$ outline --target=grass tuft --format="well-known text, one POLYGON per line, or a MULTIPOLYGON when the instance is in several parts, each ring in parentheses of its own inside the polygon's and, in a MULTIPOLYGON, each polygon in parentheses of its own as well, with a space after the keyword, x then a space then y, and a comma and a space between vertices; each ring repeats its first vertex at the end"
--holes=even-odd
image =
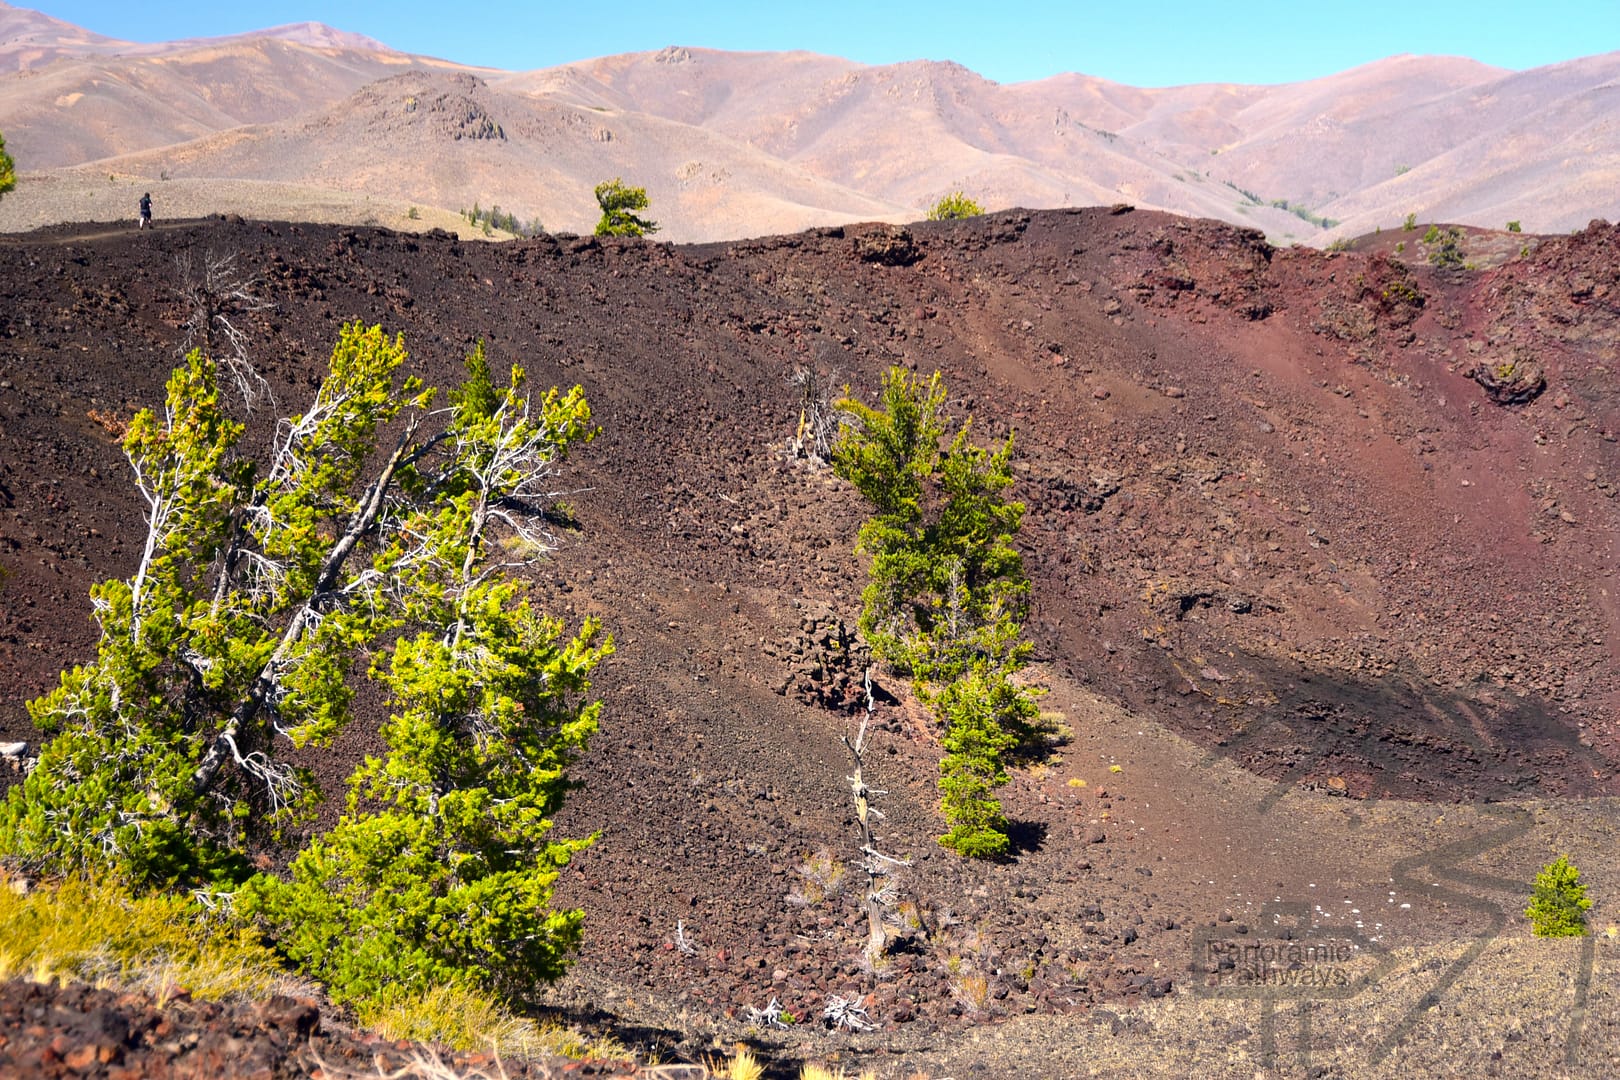
POLYGON ((593 1038, 557 1023, 540 1023, 516 1015, 497 1001, 473 989, 443 984, 421 994, 396 997, 386 1002, 367 1002, 357 1008, 357 1018, 363 1026, 391 1040, 405 1040, 439 1045, 463 1052, 492 1051, 499 1057, 532 1057, 556 1055, 578 1060, 631 1060, 633 1053, 619 1041, 610 1037, 593 1038))
POLYGON ((802 884, 790 894, 788 900, 798 906, 813 906, 819 904, 840 891, 846 877, 847 867, 824 848, 815 854, 806 856, 797 869, 802 884))
POLYGON ((710 1061, 706 1063, 707 1070, 715 1080, 762 1080, 764 1073, 763 1066, 746 1045, 738 1044, 730 1061, 710 1061))
POLYGON ((847 1073, 841 1066, 835 1073, 824 1066, 813 1064, 805 1064, 801 1071, 800 1080, 876 1080, 876 1072, 869 1070, 860 1073, 858 1077, 853 1074, 847 1073))
POLYGON ((963 972, 958 969, 950 980, 950 989, 952 997, 970 1015, 977 1016, 987 1012, 992 998, 993 984, 987 975, 976 972, 963 972))
POLYGON ((75 878, 27 889, 18 882, 0 875, 0 980, 20 977, 39 982, 82 981, 96 986, 146 990, 165 1001, 183 989, 201 1000, 247 1000, 278 993, 307 996, 311 985, 285 972, 269 949, 247 936, 199 921, 187 900, 164 896, 132 897, 116 886, 75 878))

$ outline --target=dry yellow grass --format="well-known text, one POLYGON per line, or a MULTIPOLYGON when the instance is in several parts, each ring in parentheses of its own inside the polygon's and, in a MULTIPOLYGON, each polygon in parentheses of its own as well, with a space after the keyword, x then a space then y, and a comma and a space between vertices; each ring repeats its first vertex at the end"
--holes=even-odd
POLYGON ((133 898, 112 886, 72 878, 55 885, 26 888, 16 879, 0 879, 0 979, 20 977, 42 982, 77 980, 100 986, 118 986, 149 991, 162 1000, 183 988, 198 998, 220 1000, 253 998, 276 993, 307 993, 310 985, 285 972, 271 951, 249 937, 198 921, 182 899, 158 896, 133 898))
MULTIPOLYGON (((200 919, 184 899, 163 896, 131 897, 114 886, 77 879, 31 888, 0 876, 0 980, 23 978, 41 982, 76 982, 148 992, 161 1004, 182 990, 201 1000, 257 1000, 277 993, 310 998, 318 994, 315 985, 285 971, 276 955, 247 932, 233 931, 200 919)), ((461 987, 436 987, 421 995, 359 1007, 358 1021, 385 1037, 435 1044, 463 1051, 493 1051, 500 1056, 547 1056, 624 1060, 633 1056, 623 1043, 520 1017, 487 996, 461 987)))
POLYGON ((869 1070, 865 1071, 857 1075, 848 1073, 841 1067, 835 1072, 822 1066, 813 1064, 806 1064, 801 1071, 800 1080, 876 1080, 876 1072, 869 1070))

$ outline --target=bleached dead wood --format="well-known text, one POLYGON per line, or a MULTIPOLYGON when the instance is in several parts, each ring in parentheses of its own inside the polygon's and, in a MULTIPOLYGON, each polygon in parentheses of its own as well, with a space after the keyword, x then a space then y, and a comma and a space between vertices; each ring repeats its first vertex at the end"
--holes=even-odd
POLYGON ((874 962, 887 950, 888 935, 884 917, 885 909, 892 903, 893 895, 889 879, 896 869, 910 865, 907 861, 884 854, 878 848, 873 823, 883 817, 882 812, 872 805, 873 798, 885 795, 885 791, 868 788, 863 777, 864 757, 871 721, 876 710, 870 670, 865 675, 866 708, 854 741, 846 735, 842 740, 853 758, 854 770, 849 778, 861 837, 862 866, 867 875, 867 888, 864 903, 870 935, 863 953, 874 962))

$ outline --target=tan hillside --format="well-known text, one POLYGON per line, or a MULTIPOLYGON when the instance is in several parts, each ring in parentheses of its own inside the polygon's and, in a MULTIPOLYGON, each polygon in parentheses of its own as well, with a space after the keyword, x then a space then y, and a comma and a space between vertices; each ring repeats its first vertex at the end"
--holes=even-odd
POLYGON ((1076 73, 1002 86, 953 63, 926 60, 876 67, 809 53, 730 53, 682 47, 600 58, 532 72, 494 72, 396 52, 370 39, 309 22, 230 38, 139 45, 115 40, 0 2, 0 126, 24 176, 23 189, 0 206, 0 230, 82 218, 88 207, 52 200, 63 184, 30 186, 28 178, 79 168, 136 182, 232 180, 292 185, 334 204, 382 200, 449 211, 491 203, 557 230, 588 231, 597 216, 590 189, 614 175, 647 188, 665 239, 710 241, 865 219, 916 220, 942 195, 961 188, 989 208, 1125 203, 1259 227, 1275 242, 1317 245, 1395 225, 1408 214, 1496 229, 1515 219, 1532 231, 1563 231, 1615 213, 1620 134, 1609 118, 1620 52, 1515 73, 1463 58, 1398 56, 1309 82, 1264 86, 1213 84, 1143 90, 1076 73))

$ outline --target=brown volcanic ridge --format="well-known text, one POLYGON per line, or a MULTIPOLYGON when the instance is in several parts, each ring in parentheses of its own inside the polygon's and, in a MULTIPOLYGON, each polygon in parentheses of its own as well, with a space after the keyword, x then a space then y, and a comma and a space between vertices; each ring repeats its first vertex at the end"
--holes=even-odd
MULTIPOLYGON (((1594 884, 1596 926, 1614 922, 1620 867, 1614 848, 1620 602, 1616 589, 1620 228, 1599 222, 1572 236, 1465 234, 1463 256, 1490 269, 1445 271, 1385 253, 1272 249, 1252 230, 1126 208, 1004 212, 958 223, 868 224, 701 247, 552 236, 500 245, 352 227, 210 219, 139 233, 76 225, 0 239, 0 739, 37 741, 23 704, 94 653, 88 586, 134 567, 143 512, 106 421, 157 403, 177 350, 176 260, 232 251, 274 306, 253 325, 254 353, 284 410, 300 407, 345 319, 403 331, 419 373, 443 386, 480 336, 496 364, 524 362, 538 384, 583 384, 603 432, 569 464, 577 526, 532 578, 542 604, 572 620, 598 613, 619 642, 598 680, 605 718, 558 828, 602 836, 563 876, 560 899, 589 912, 577 969, 548 994, 555 1007, 623 1032, 638 1050, 685 1057, 754 1038, 782 1077, 801 1059, 936 1076, 1241 1075, 1305 1065, 1320 1076, 1601 1074, 1615 1070, 1620 1023, 1610 939, 1532 940, 1521 912, 1536 869, 1566 851, 1594 884), (945 374, 952 411, 987 441, 1015 430, 1038 681, 1073 737, 1002 790, 1018 849, 1005 863, 965 863, 936 845, 937 734, 903 682, 883 676, 869 780, 885 790, 884 846, 913 860, 902 885, 916 922, 887 966, 863 967, 847 757, 863 563, 851 550, 864 507, 849 486, 785 451, 800 408, 789 378, 805 367, 869 400, 889 365, 945 374), (1206 939, 1276 940, 1283 909, 1296 940, 1333 929, 1356 938, 1351 988, 1259 1002, 1229 990, 1206 939), (814 1022, 829 994, 863 998, 878 1030, 834 1033, 814 1022), (775 998, 806 1022, 784 1032, 750 1029, 745 1010, 775 998), (821 854, 851 868, 841 885, 809 880, 821 854)), ((369 708, 322 771, 330 792, 377 737, 369 708)))
POLYGON ((1409 214, 1491 229, 1515 220, 1533 232, 1566 232, 1596 217, 1619 217, 1620 129, 1613 121, 1620 52, 1508 72, 1463 58, 1398 56, 1307 82, 1267 86, 1216 84, 1144 89, 1072 72, 1019 84, 997 84, 951 62, 916 61, 876 67, 809 53, 733 53, 677 47, 512 73, 400 53, 364 37, 309 23, 226 38, 143 44, 116 41, 0 1, 0 124, 23 181, 0 207, 0 231, 24 231, 57 222, 130 219, 141 193, 152 190, 159 218, 222 214, 477 231, 457 213, 491 206, 558 231, 588 232, 598 218, 593 186, 616 175, 647 189, 665 240, 711 241, 865 220, 913 221, 949 191, 964 190, 989 209, 1123 202, 1262 229, 1274 243, 1321 246, 1398 225, 1409 214))

